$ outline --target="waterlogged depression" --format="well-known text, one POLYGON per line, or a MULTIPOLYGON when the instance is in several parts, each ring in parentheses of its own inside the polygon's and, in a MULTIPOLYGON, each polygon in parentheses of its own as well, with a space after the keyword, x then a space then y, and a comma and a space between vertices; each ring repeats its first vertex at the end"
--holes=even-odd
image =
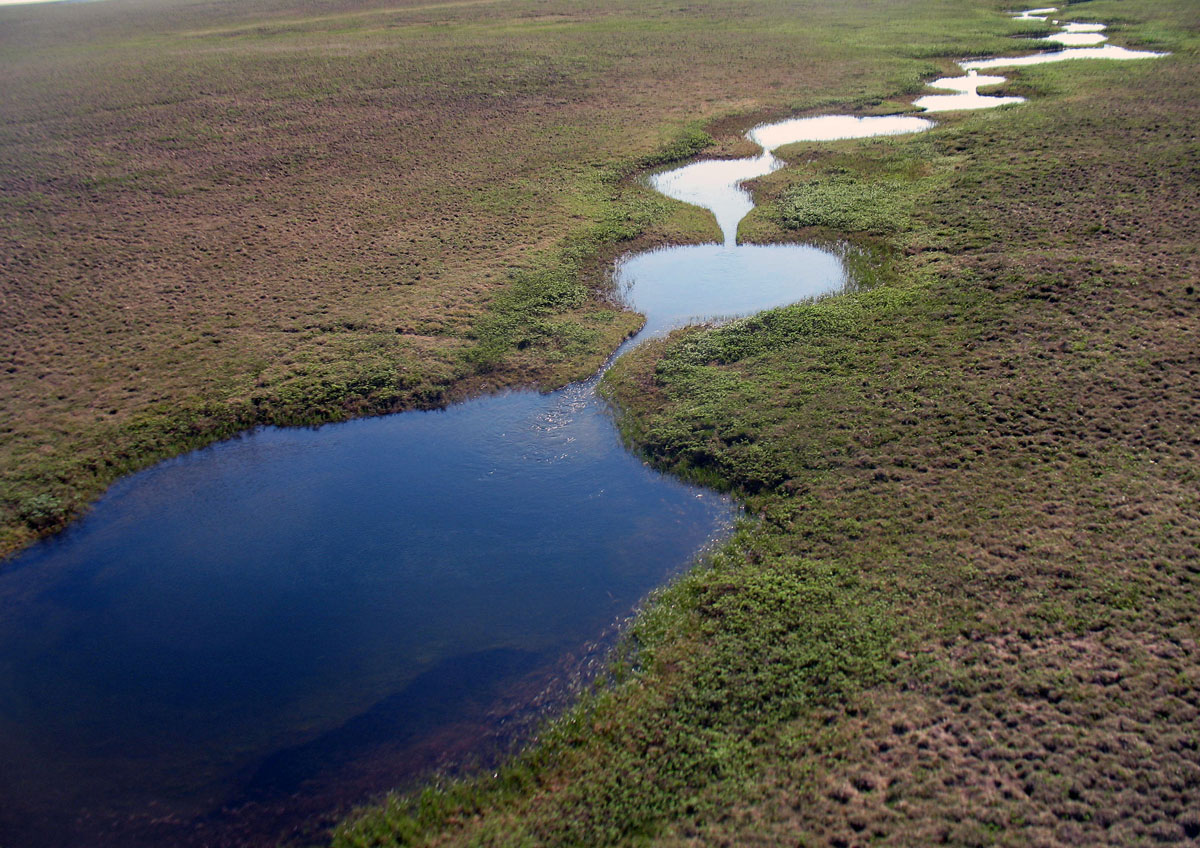
POLYGON ((784 145, 805 141, 825 141, 899 134, 925 130, 933 125, 930 120, 909 116, 856 117, 835 115, 787 120, 754 128, 747 136, 764 149, 761 155, 739 159, 702 161, 655 176, 651 181, 652 187, 667 196, 703 207, 713 212, 721 229, 726 247, 735 245, 738 222, 753 209, 752 199, 741 183, 767 174, 782 167, 784 163, 771 153, 784 145))
POLYGON ((1050 21, 1051 25, 1059 27, 1060 32, 1033 41, 1049 41, 1070 48, 1017 57, 1002 57, 980 60, 965 60, 957 64, 968 74, 962 77, 940 78, 928 84, 932 88, 953 91, 957 93, 927 95, 915 100, 913 104, 929 112, 938 112, 982 109, 1024 102, 1022 97, 979 94, 978 88, 1002 84, 1006 80, 1004 76, 982 75, 978 71, 1000 68, 1029 66, 1069 60, 1092 59, 1128 60, 1160 57, 1168 54, 1145 51, 1136 51, 1105 43, 1104 25, 1097 23, 1079 23, 1050 20, 1049 16, 1058 11, 1054 6, 1023 11, 1014 17, 1018 20, 1050 21))
POLYGON ((961 62, 960 66, 967 70, 983 70, 996 68, 1029 66, 1069 60, 1096 59, 1121 60, 1130 60, 1161 57, 1168 54, 1149 51, 1139 51, 1109 44, 1098 47, 1087 47, 1073 48, 1019 57, 1004 57, 992 59, 961 62))
MULTIPOLYGON (((593 380, 548 395, 517 391, 462 403, 441 412, 416 412, 308 430, 265 429, 168 462, 121 482, 71 531, 24 554, 0 576, 0 795, 0 844, 113 844, 183 844, 208 831, 268 842, 283 821, 358 800, 437 763, 440 751, 471 752, 513 699, 594 639, 729 527, 738 509, 728 498, 653 472, 624 449, 593 380)), ((768 151, 750 160, 692 165, 657 176, 655 185, 715 211, 725 243, 671 248, 629 257, 617 269, 617 282, 630 305, 648 317, 640 340, 695 320, 736 316, 841 290, 849 283, 842 261, 810 246, 736 246, 733 233, 751 202, 738 182, 781 166, 768 151)), ((817 118, 758 128, 753 134, 771 149, 791 141, 910 132, 931 126, 923 118, 817 118)))
MULTIPOLYGON (((466 402, 439 412, 416 412, 308 430, 267 429, 173 460, 122 481, 73 530, 22 555, 0 577, 0 845, 272 844, 283 834, 451 759, 479 753, 482 739, 491 738, 588 644, 729 527, 738 510, 729 499, 653 472, 624 450, 593 379, 547 395, 516 391, 466 402)), ((698 162, 651 178, 659 192, 713 211, 724 237, 721 244, 667 248, 626 258, 615 272, 621 293, 648 321, 637 342, 695 320, 732 317, 842 290, 850 283, 838 257, 813 247, 736 245, 737 224, 754 205, 741 183, 783 166, 772 152, 785 144, 917 132, 933 126, 926 118, 826 116, 759 126, 748 134, 764 151, 746 159, 698 162)), ((956 93, 919 99, 929 111, 999 105, 1020 99, 980 96, 976 88, 1004 81, 973 70, 1089 56, 1136 58, 1155 55, 1106 46, 1025 57, 960 63, 969 75, 933 84, 956 93)), ((1064 33, 1091 34, 1095 25, 1068 25, 1064 33)))
POLYGON ((978 90, 981 87, 993 86, 1006 82, 1003 76, 981 75, 972 69, 967 76, 937 79, 927 84, 932 88, 957 92, 956 94, 927 95, 917 99, 913 104, 930 112, 969 110, 992 108, 1002 105, 1025 102, 1023 97, 1011 96, 981 95, 978 90))

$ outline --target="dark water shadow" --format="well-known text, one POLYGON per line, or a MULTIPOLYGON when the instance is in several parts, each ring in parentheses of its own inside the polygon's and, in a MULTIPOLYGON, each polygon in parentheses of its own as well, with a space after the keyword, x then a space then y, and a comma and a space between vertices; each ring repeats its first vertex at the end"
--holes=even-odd
POLYGON ((297 792, 325 775, 341 773, 350 765, 387 757, 387 753, 408 750, 440 728, 466 721, 477 721, 490 715, 516 682, 547 663, 545 655, 513 649, 497 649, 446 660, 420 675, 401 691, 388 697, 363 714, 305 744, 282 750, 268 757, 249 780, 241 796, 248 803, 297 792))

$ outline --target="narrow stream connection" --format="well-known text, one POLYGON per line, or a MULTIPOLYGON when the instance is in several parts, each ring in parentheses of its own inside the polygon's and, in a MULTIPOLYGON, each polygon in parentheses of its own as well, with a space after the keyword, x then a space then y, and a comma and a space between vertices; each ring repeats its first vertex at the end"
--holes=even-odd
MULTIPOLYGON (((311 429, 264 429, 161 464, 118 483, 75 528, 23 554, 0 577, 0 722, 0 844, 72 845, 108 832, 111 845, 182 844, 206 827, 242 829, 342 803, 349 786, 362 798, 436 766, 445 752, 472 751, 539 684, 730 528, 738 509, 729 498, 654 472, 623 448, 606 403, 594 393, 599 376, 551 394, 517 391, 472 400, 439 412, 414 412, 311 429)), ((838 256, 807 245, 736 246, 732 240, 739 215, 724 219, 725 243, 667 248, 629 257, 617 269, 616 280, 630 306, 648 317, 638 341, 701 319, 738 316, 840 290, 850 282, 838 256)), ((924 119, 817 118, 757 129, 772 147, 792 140, 910 131, 931 125, 924 119)), ((657 178, 717 211, 750 203, 735 181, 780 166, 767 152, 736 177, 713 181, 709 167, 687 166, 657 178)))
MULTIPOLYGON (((79 525, 15 558, 0 577, 0 845, 269 844, 295 822, 357 801, 478 749, 591 643, 732 526, 739 509, 729 498, 654 472, 624 449, 595 387, 600 375, 550 394, 516 391, 476 399, 436 412, 413 412, 310 429, 264 429, 167 462, 118 482, 79 525)), ((764 149, 757 157, 692 163, 651 177, 661 193, 713 211, 723 243, 665 248, 625 258, 615 279, 629 305, 648 318, 634 344, 689 322, 744 315, 845 289, 851 282, 839 257, 809 245, 737 245, 737 226, 754 205, 741 183, 783 167, 772 151, 791 143, 919 132, 934 125, 927 117, 821 116, 758 126, 747 135, 764 149)), ((976 89, 1004 81, 976 70, 1090 56, 1137 58, 1160 55, 1103 45, 1076 47, 1036 56, 959 63, 968 75, 932 83, 949 92, 917 100, 929 112, 1020 102, 1021 98, 981 96, 976 89)), ((1103 39, 1100 24, 1067 24, 1061 35, 1103 39)), ((1023 12, 1028 20, 1057 10, 1023 12)))
MULTIPOLYGON (((1096 23, 1061 23, 1057 20, 1051 20, 1052 25, 1060 26, 1060 32, 1035 41, 1049 41, 1071 48, 1019 57, 1001 57, 983 60, 965 60, 957 64, 968 73, 963 77, 941 78, 928 84, 932 88, 957 92, 949 95, 926 95, 915 100, 913 104, 929 112, 935 112, 979 109, 1024 102, 1024 98, 1015 96, 980 95, 978 91, 980 87, 993 86, 1006 82, 1005 76, 979 75, 978 71, 997 68, 1028 66, 1068 60, 1095 58, 1123 60, 1161 57, 1168 54, 1145 51, 1136 51, 1109 44, 1099 47, 1090 46, 1104 43, 1108 38, 1102 33, 1106 26, 1096 23)), ((1056 7, 1045 7, 1022 12, 1014 16, 1016 20, 1030 20, 1047 21, 1051 15, 1058 11, 1056 7)))

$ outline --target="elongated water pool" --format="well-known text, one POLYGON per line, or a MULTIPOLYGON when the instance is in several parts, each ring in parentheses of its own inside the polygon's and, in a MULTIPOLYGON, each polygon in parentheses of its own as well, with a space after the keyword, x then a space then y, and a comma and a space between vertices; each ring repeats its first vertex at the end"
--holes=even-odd
MULTIPOLYGON (((437 412, 416 412, 311 429, 264 429, 165 463, 118 483, 76 528, 20 556, 0 577, 0 798, 0 844, 103 845, 270 842, 298 816, 356 801, 441 762, 442 753, 472 753, 512 703, 579 652, 730 527, 738 509, 727 497, 660 475, 624 450, 593 379, 547 395, 524 391, 480 398, 437 412)), ((648 317, 642 339, 694 320, 742 315, 843 289, 848 283, 843 264, 834 254, 804 245, 737 246, 728 232, 725 244, 668 248, 625 259, 616 279, 628 303, 648 317)), ((698 173, 711 208, 744 201, 735 180, 713 186, 703 167, 659 177, 689 192, 698 173)), ((852 134, 921 130, 929 122, 914 118, 852 124, 852 134)), ((772 140, 772 147, 828 126, 822 118, 772 140)))

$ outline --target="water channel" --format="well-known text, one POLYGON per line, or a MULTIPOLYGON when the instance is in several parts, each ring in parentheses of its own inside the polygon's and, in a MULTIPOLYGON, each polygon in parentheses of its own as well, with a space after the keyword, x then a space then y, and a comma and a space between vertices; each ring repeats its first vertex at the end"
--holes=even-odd
MULTIPOLYGON (((730 527, 738 512, 731 499, 653 472, 623 448, 594 379, 548 394, 520 391, 479 398, 437 412, 414 412, 311 429, 264 429, 167 462, 118 482, 78 525, 7 563, 0 585, 0 845, 272 844, 297 819, 340 808, 504 737, 496 726, 526 717, 539 691, 575 667, 598 638, 730 527)), ((851 284, 838 256, 808 245, 738 246, 736 225, 754 205, 741 183, 783 165, 771 152, 784 144, 922 131, 933 122, 911 116, 828 116, 787 120, 750 131, 763 153, 746 159, 698 162, 656 175, 650 183, 662 193, 712 210, 724 235, 723 244, 664 248, 624 259, 615 275, 623 296, 648 322, 634 343, 696 320, 742 315, 842 290, 851 284)), ((1001 78, 971 76, 934 83, 974 99, 978 86, 1001 78)), ((1020 98, 984 98, 994 105, 1020 98)))

